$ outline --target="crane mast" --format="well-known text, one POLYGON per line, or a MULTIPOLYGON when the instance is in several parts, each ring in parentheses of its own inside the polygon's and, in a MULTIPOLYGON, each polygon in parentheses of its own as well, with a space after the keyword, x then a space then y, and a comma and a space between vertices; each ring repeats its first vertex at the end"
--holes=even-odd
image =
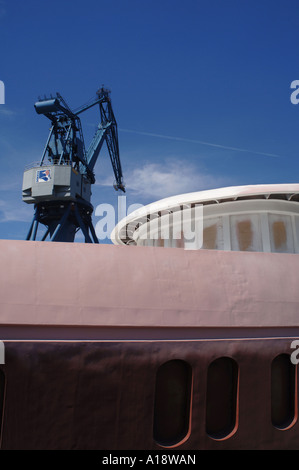
POLYGON ((26 240, 36 240, 37 232, 40 223, 47 228, 41 240, 73 242, 78 230, 82 230, 86 243, 98 242, 92 222, 93 207, 91 203, 91 185, 95 183, 94 168, 104 142, 106 142, 115 178, 114 188, 125 192, 122 170, 119 153, 117 123, 113 112, 109 90, 101 87, 92 101, 73 112, 59 93, 55 97, 40 99, 34 106, 37 113, 46 116, 51 122, 50 132, 40 161, 32 165, 24 171, 22 193, 23 201, 29 204, 34 204, 34 216, 26 240), (81 123, 79 115, 95 105, 99 105, 100 121, 94 136, 86 151, 81 123))

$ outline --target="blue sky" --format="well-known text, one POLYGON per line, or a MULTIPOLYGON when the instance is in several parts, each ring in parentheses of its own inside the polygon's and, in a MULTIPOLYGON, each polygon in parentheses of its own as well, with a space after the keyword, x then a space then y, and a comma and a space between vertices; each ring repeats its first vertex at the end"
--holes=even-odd
MULTIPOLYGON (((0 105, 0 238, 25 239, 33 213, 33 207, 22 202, 21 193, 24 166, 40 159, 48 135, 49 121, 35 113, 33 106, 38 97, 60 92, 73 109, 88 101, 102 84, 110 88, 114 112, 118 123, 121 158, 127 190, 127 204, 146 204, 165 197, 198 190, 237 185, 298 182, 299 158, 299 107, 290 102, 291 82, 299 79, 298 30, 299 0, 188 0, 144 0, 84 1, 0 0, 0 78, 5 84, 5 105, 0 105)), ((96 166, 97 182, 93 190, 92 202, 95 208, 102 203, 117 204, 117 194, 112 187, 113 174, 107 151, 103 148, 96 166)), ((98 114, 95 108, 82 115, 85 143, 89 143, 98 122, 98 114)))

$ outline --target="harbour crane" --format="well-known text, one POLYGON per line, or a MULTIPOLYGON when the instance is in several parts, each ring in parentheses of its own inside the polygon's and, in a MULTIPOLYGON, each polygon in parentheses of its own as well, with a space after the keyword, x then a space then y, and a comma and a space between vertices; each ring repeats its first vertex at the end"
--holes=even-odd
POLYGON ((114 189, 125 192, 122 170, 119 153, 117 125, 111 104, 110 91, 102 86, 96 93, 96 97, 91 101, 73 112, 59 93, 55 97, 40 99, 34 105, 37 114, 46 116, 51 122, 50 132, 40 162, 32 165, 25 170, 23 178, 22 197, 25 203, 34 204, 34 216, 26 240, 36 240, 37 232, 40 223, 47 228, 41 240, 68 242, 74 242, 76 233, 81 230, 87 243, 99 243, 92 222, 91 186, 95 183, 94 168, 104 142, 106 142, 115 178, 114 189), (99 105, 100 115, 100 121, 94 136, 87 150, 85 148, 82 126, 79 115, 95 105, 99 105))

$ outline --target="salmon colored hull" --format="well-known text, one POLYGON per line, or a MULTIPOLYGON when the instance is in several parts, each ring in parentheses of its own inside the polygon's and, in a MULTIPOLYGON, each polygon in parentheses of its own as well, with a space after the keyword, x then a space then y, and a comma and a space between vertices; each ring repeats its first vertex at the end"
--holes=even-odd
POLYGON ((0 241, 0 338, 5 344, 5 363, 0 366, 4 378, 1 441, 1 449, 62 449, 147 450, 171 448, 176 450, 233 449, 299 449, 299 433, 297 384, 298 375, 295 369, 293 418, 288 426, 279 428, 273 424, 271 413, 271 369, 274 358, 283 354, 292 355, 291 342, 299 338, 299 294, 298 283, 299 255, 213 251, 188 251, 177 249, 12 241, 0 241), (155 439, 157 372, 163 364, 178 360, 190 366, 187 426, 180 439, 169 445, 155 439), (230 432, 218 439, 207 433, 207 408, 209 401, 208 371, 211 364, 219 358, 230 358, 237 366, 234 425, 230 432))

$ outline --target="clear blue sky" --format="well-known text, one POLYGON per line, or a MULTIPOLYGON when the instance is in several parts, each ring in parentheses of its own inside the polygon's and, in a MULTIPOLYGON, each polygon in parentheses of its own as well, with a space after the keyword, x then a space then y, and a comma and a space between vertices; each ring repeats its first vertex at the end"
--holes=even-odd
MULTIPOLYGON (((299 79, 299 30, 298 26, 299 6, 298 0, 156 0, 115 0, 111 2, 96 0, 75 1, 0 0, 0 78, 6 86, 6 104, 0 106, 0 238, 25 239, 34 210, 20 199, 24 166, 39 160, 48 135, 49 123, 45 117, 36 115, 33 106, 38 97, 59 91, 73 109, 91 99, 101 84, 110 88, 114 112, 118 123, 121 158, 127 190, 127 204, 144 204, 175 194, 232 185, 298 182, 299 164, 299 107, 290 103, 291 81, 299 79)), ((92 202, 95 208, 102 203, 117 203, 117 194, 112 187, 114 177, 106 150, 101 153, 96 169, 97 183, 94 189, 92 202)), ((95 109, 82 116, 86 145, 90 140, 99 120, 95 109)))

